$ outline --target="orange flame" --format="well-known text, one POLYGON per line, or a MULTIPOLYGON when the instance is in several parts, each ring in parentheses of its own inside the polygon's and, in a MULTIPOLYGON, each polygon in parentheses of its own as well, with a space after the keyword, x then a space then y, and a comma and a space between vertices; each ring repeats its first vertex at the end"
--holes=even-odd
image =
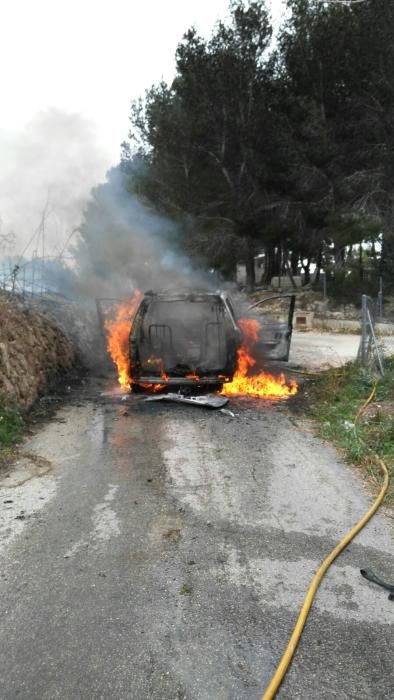
MULTIPOLYGON (((146 365, 151 366, 155 369, 160 372, 160 376, 164 381, 168 381, 169 380, 169 376, 164 372, 163 366, 163 362, 161 358, 157 358, 151 357, 146 360, 146 365)), ((140 386, 145 386, 146 389, 149 385, 143 385, 143 384, 140 386)))
POLYGON ((118 370, 118 382, 124 388, 128 387, 130 383, 129 372, 129 336, 132 325, 133 318, 141 298, 141 294, 140 290, 136 290, 133 295, 132 299, 128 302, 123 302, 117 305, 115 319, 105 321, 105 326, 107 333, 107 348, 110 355, 118 370))
POLYGON ((239 319, 238 324, 242 331, 243 335, 243 342, 238 351, 238 366, 236 372, 232 381, 224 384, 221 393, 227 395, 247 395, 256 397, 269 398, 288 397, 297 393, 297 383, 292 379, 288 385, 283 373, 276 377, 272 375, 261 372, 257 374, 251 374, 251 370, 255 366, 256 362, 253 356, 253 346, 257 344, 260 327, 259 321, 252 319, 239 319))
POLYGON ((157 392, 161 390, 167 386, 162 384, 161 384, 141 383, 140 386, 145 389, 150 391, 157 392))
POLYGON ((194 372, 193 372, 186 375, 185 374, 185 378, 189 379, 193 379, 195 381, 200 381, 200 377, 194 372))

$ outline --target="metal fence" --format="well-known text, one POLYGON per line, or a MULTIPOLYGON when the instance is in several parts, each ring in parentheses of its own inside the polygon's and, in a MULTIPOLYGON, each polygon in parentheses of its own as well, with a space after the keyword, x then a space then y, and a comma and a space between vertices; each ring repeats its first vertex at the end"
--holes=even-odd
POLYGON ((378 304, 376 310, 376 316, 381 319, 386 315, 386 311, 384 307, 384 294, 389 296, 390 290, 385 283, 382 276, 369 272, 365 274, 363 280, 353 275, 349 275, 329 273, 322 272, 318 282, 313 281, 312 288, 322 294, 323 298, 338 304, 358 304, 362 294, 378 299, 378 304))
POLYGON ((0 267, 0 288, 10 293, 15 293, 24 296, 41 296, 46 292, 45 271, 45 260, 38 257, 33 257, 31 261, 26 262, 19 264, 15 263, 10 260, 1 262, 0 267))
POLYGON ((383 357, 378 344, 375 331, 376 318, 381 308, 381 297, 376 301, 366 295, 362 295, 361 324, 361 336, 358 354, 358 359, 362 364, 370 366, 375 365, 381 374, 384 375, 384 368, 383 357))
MULTIPOLYGON (((60 280, 64 286, 65 275, 73 269, 63 264, 63 261, 72 260, 71 256, 62 255, 41 257, 34 254, 30 260, 11 258, 3 258, 0 262, 0 289, 7 292, 17 294, 23 297, 40 297, 58 291, 58 281, 60 280)), ((68 282, 68 287, 72 286, 70 279, 68 282)))

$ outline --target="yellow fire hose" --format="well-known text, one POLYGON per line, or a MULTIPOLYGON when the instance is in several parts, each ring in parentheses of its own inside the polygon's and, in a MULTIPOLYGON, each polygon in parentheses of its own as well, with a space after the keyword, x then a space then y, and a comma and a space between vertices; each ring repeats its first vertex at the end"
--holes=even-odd
MULTIPOLYGON (((377 454, 373 453, 374 456, 381 469, 383 476, 383 484, 379 494, 371 507, 363 517, 335 547, 323 562, 314 577, 308 590, 297 621, 283 656, 269 684, 262 697, 262 700, 270 700, 275 697, 282 682, 296 650, 316 593, 320 583, 323 577, 333 562, 338 556, 342 552, 373 516, 383 501, 389 485, 389 474, 387 466, 384 462, 377 454)), ((355 419, 355 427, 366 408, 371 402, 376 394, 377 382, 376 382, 368 398, 359 410, 355 419)), ((363 440, 359 438, 363 445, 366 446, 363 440)))

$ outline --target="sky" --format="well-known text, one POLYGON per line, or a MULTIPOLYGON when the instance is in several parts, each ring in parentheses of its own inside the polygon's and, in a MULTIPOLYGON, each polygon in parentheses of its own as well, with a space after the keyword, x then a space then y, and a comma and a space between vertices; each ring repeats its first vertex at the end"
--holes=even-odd
MULTIPOLYGON (((117 161, 120 149, 119 144, 127 137, 130 101, 143 94, 145 89, 162 78, 170 81, 174 71, 174 55, 177 44, 187 28, 194 24, 202 35, 208 35, 217 19, 227 17, 229 0, 0 0, 0 60, 1 94, 0 131, 4 135, 19 131, 39 112, 52 108, 80 114, 91 122, 98 141, 108 161, 117 161)), ((273 0, 273 13, 277 16, 282 1, 273 0)))
MULTIPOLYGON (((175 67, 174 55, 177 45, 188 28, 194 25, 202 36, 209 36, 216 22, 228 16, 228 0, 66 0, 0 0, 0 257, 22 252, 41 220, 45 208, 47 253, 58 254, 74 228, 78 226, 93 186, 104 180, 108 169, 119 162, 120 145, 128 136, 130 105, 132 100, 144 95, 145 90, 162 79, 171 82, 175 67), (3 237, 13 231, 17 243, 5 243, 3 237)), ((282 0, 271 0, 273 19, 277 23, 282 7, 282 0)), ((38 252, 42 245, 36 238, 27 251, 28 256, 38 252)))

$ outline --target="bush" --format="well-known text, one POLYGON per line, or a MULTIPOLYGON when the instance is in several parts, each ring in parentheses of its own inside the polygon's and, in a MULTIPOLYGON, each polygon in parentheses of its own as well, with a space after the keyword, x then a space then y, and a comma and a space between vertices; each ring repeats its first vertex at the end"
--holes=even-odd
POLYGON ((23 427, 24 423, 19 410, 8 403, 3 396, 0 396, 0 445, 8 446, 14 444, 20 434, 23 427))
POLYGON ((361 302, 361 298, 362 294, 366 294, 372 297, 376 297, 378 292, 379 285, 379 281, 377 276, 370 277, 367 273, 364 279, 361 279, 358 270, 352 270, 350 271, 342 270, 336 272, 331 275, 327 275, 327 293, 330 298, 344 304, 354 304, 359 306, 361 302))

